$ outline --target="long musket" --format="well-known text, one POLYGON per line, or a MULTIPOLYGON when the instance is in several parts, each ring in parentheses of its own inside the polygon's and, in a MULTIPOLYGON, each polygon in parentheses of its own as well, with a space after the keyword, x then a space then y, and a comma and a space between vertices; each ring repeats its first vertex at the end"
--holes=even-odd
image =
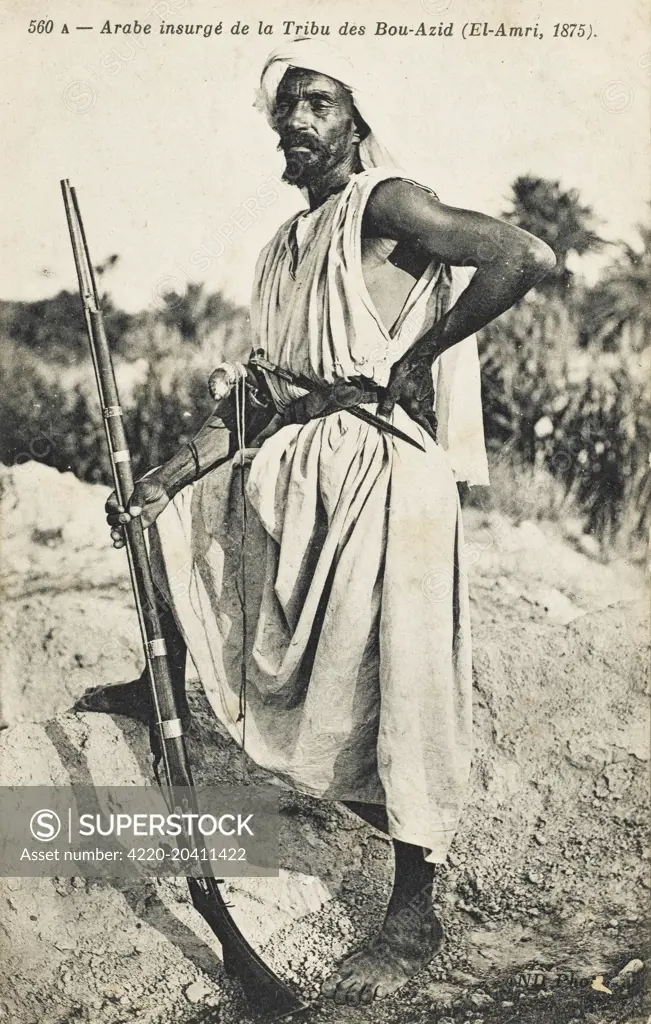
MULTIPOLYGON (((127 557, 144 650, 154 715, 155 754, 160 754, 167 788, 172 799, 178 799, 177 788, 192 794, 194 785, 157 606, 156 594, 141 520, 136 516, 125 527, 127 557)), ((61 183, 66 213, 110 456, 115 490, 120 504, 126 508, 134 487, 134 483, 118 392, 92 265, 74 188, 64 179, 61 183)), ((231 916, 208 861, 201 859, 203 878, 187 878, 193 904, 210 926, 221 944, 225 969, 240 981, 246 995, 265 1013, 277 1020, 306 1007, 292 991, 261 959, 242 935, 231 916)))

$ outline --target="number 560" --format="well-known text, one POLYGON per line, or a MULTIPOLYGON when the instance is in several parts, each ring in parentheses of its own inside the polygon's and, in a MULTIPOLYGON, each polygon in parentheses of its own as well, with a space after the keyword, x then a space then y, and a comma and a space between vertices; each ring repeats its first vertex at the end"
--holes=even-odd
POLYGON ((28 31, 31 34, 35 33, 40 34, 50 34, 53 30, 53 20, 41 20, 31 19, 28 31))

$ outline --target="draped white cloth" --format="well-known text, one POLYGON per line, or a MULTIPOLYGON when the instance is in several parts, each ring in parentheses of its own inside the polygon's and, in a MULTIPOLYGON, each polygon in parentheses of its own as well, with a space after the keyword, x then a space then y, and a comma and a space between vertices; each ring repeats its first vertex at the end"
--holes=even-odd
MULTIPOLYGON (((301 791, 324 798, 358 800, 386 805, 391 836, 424 847, 429 861, 443 862, 456 829, 467 788, 471 751, 471 667, 467 581, 461 567, 462 527, 453 464, 458 455, 464 473, 463 451, 452 451, 450 432, 462 437, 462 419, 454 420, 454 383, 448 385, 442 443, 436 443, 397 406, 392 421, 424 445, 425 453, 343 412, 284 427, 248 455, 244 469, 233 459, 181 493, 157 520, 161 559, 176 616, 213 709, 235 739, 242 743, 242 723, 238 718, 243 649, 247 683, 246 749, 253 759, 301 791)), ((271 361, 321 381, 363 375, 379 384, 386 384, 392 364, 427 325, 455 301, 455 282, 448 269, 432 264, 416 284, 393 331, 384 327, 364 283, 361 259, 361 219, 371 190, 392 171, 376 168, 353 175, 346 188, 313 211, 299 214, 284 223, 258 259, 253 307, 254 340, 271 361)), ((292 399, 291 390, 271 381, 279 408, 292 399)))
MULTIPOLYGON (((457 481, 478 485, 488 485, 489 481, 484 435, 480 385, 480 371, 476 337, 472 335, 440 356, 435 366, 436 408, 440 439, 450 456, 457 481)), ((263 68, 256 103, 272 125, 276 93, 288 67, 297 67, 323 74, 339 81, 350 91, 356 108, 371 130, 359 147, 360 160, 365 170, 391 171, 397 176, 411 178, 398 165, 382 139, 382 115, 374 99, 374 90, 363 74, 342 54, 321 38, 299 38, 285 42, 270 53, 263 68)), ((432 295, 433 307, 421 302, 415 290, 403 312, 399 330, 404 343, 403 352, 423 331, 423 327, 440 316, 440 304, 451 305, 469 282, 472 271, 463 267, 438 267, 433 263, 428 278, 421 279, 420 288, 432 295), (431 280, 438 275, 446 280, 431 280)))

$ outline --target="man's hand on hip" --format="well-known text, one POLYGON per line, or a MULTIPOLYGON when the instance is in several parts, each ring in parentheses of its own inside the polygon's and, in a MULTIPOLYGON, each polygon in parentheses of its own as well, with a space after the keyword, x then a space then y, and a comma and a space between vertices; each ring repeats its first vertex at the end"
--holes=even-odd
POLYGON ((399 404, 406 408, 413 405, 434 407, 434 394, 432 378, 431 358, 417 358, 414 353, 409 352, 392 366, 389 382, 378 406, 378 414, 383 415, 389 415, 392 411, 395 404, 399 404))
POLYGON ((434 411, 435 397, 432 378, 431 358, 428 354, 418 359, 413 352, 409 352, 393 366, 388 384, 378 405, 378 414, 382 416, 390 416, 396 403, 435 440, 437 432, 436 416, 434 411))

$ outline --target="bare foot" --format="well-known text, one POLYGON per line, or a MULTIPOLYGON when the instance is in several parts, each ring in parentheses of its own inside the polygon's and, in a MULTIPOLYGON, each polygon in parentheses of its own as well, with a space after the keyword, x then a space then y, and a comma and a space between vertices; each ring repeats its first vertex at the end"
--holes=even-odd
POLYGON ((430 904, 419 908, 416 899, 401 910, 388 913, 380 933, 363 949, 347 958, 337 972, 327 979, 322 988, 322 994, 340 1004, 354 1005, 371 1003, 373 999, 386 997, 403 986, 408 979, 422 969, 442 948, 444 940, 443 929, 430 904))

